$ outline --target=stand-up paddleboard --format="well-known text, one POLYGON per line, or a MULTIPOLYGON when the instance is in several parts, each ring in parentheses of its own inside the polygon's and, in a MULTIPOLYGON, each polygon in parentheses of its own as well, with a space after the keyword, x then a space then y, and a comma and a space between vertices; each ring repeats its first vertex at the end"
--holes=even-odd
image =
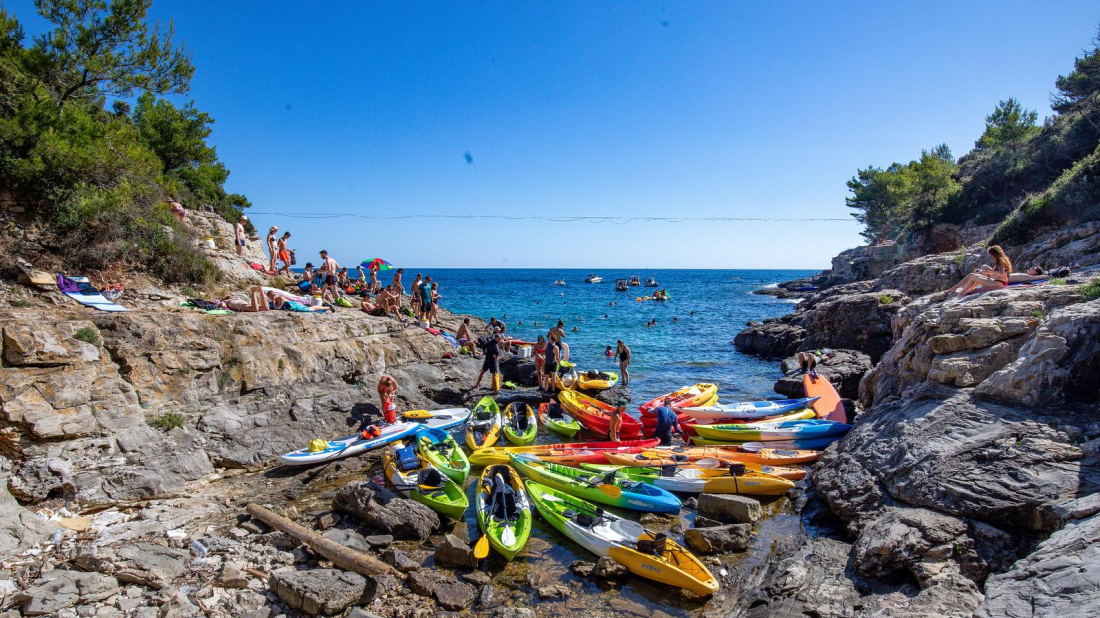
POLYGON ((819 418, 843 423, 847 423, 847 414, 838 392, 825 377, 815 372, 810 372, 803 377, 803 381, 806 397, 814 397, 818 398, 811 405, 819 418))
POLYGON ((328 441, 326 447, 321 450, 311 451, 308 447, 284 454, 279 458, 283 465, 305 465, 329 461, 357 455, 373 449, 413 435, 426 428, 446 429, 460 425, 468 421, 471 413, 468 409, 453 409, 433 411, 434 416, 420 422, 401 422, 381 427, 381 435, 367 439, 359 433, 328 441))

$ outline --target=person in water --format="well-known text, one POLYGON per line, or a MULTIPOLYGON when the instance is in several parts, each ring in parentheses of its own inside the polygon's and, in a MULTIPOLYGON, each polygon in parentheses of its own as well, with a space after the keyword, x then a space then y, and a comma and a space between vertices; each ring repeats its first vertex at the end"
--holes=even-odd
POLYGON ((617 350, 616 355, 618 359, 619 363, 621 378, 621 382, 623 386, 629 385, 630 377, 628 369, 631 361, 631 349, 621 340, 617 340, 617 350))
POLYGON ((974 292, 979 286, 984 290, 995 290, 1007 287, 1012 269, 1012 263, 999 245, 993 245, 986 249, 993 266, 982 265, 980 269, 967 275, 958 283, 951 287, 950 291, 956 299, 974 292))
POLYGON ((377 389, 384 417, 387 423, 392 424, 396 423, 396 405, 395 398, 398 391, 398 385, 395 379, 391 376, 387 374, 382 376, 378 384, 377 389))
POLYGON ((622 427, 623 421, 623 416, 627 403, 626 399, 620 399, 610 414, 609 419, 609 430, 608 435, 610 441, 618 442, 622 427))
POLYGON ((662 405, 656 409, 655 414, 657 418, 657 423, 654 437, 659 438, 661 446, 671 446, 671 438, 673 432, 682 433, 682 429, 679 425, 677 415, 674 410, 670 407, 670 399, 666 398, 662 403, 662 405))
POLYGON ((610 358, 615 356, 615 352, 613 350, 611 346, 607 346, 605 352, 605 356, 610 358))

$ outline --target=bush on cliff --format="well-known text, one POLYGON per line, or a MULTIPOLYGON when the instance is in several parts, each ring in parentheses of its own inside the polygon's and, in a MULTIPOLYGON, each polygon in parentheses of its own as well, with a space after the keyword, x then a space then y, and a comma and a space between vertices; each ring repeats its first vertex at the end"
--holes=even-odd
POLYGON ((909 240, 927 233, 936 223, 977 224, 1002 223, 993 240, 1005 244, 1021 244, 1054 227, 1100 218, 1100 88, 1100 37, 1089 52, 1076 59, 1073 72, 1056 79, 1052 108, 1055 114, 1038 126, 1036 111, 1024 109, 1015 98, 1000 101, 986 120, 986 128, 973 149, 954 164, 945 148, 923 153, 921 159, 907 164, 896 163, 884 169, 872 166, 861 170, 847 183, 852 195, 846 201, 865 228, 862 234, 869 240, 909 240), (928 167, 929 160, 942 162, 942 168, 928 167))
POLYGON ((166 200, 171 196, 190 208, 207 207, 234 221, 249 203, 243 196, 229 194, 223 187, 229 172, 206 143, 212 118, 188 104, 180 109, 155 95, 186 93, 194 70, 182 48, 173 46, 171 27, 149 26, 144 22, 151 0, 37 0, 36 8, 54 28, 25 45, 25 35, 14 15, 0 7, 0 190, 51 235, 42 241, 73 271, 118 266, 148 271, 170 282, 211 282, 219 277, 216 268, 197 250, 194 236, 171 216, 166 200), (141 91, 133 115, 123 99, 141 91), (110 111, 106 108, 107 97, 116 97, 110 111))

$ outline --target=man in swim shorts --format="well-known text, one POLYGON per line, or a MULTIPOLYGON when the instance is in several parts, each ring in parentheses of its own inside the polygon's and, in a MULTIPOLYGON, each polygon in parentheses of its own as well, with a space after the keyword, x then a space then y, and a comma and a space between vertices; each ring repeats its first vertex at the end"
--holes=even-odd
POLYGON ((484 348, 485 356, 481 370, 472 388, 474 389, 478 388, 483 377, 487 370, 490 374, 495 393, 499 382, 493 378, 500 372, 499 367, 499 348, 502 338, 498 333, 492 337, 486 344, 484 348))

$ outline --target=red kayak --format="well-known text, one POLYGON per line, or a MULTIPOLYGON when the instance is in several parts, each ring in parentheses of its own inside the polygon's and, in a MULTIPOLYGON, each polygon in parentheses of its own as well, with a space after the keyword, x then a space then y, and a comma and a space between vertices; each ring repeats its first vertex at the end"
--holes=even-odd
POLYGON ((644 416, 653 416, 657 407, 664 405, 665 399, 669 400, 669 405, 674 408, 709 405, 717 400, 718 387, 713 384, 701 383, 682 388, 658 397, 638 406, 644 416))
MULTIPOLYGON (((590 431, 599 435, 607 435, 609 431, 610 413, 616 408, 612 405, 573 391, 563 391, 558 394, 559 404, 583 426, 590 431)), ((619 438, 636 439, 641 437, 643 427, 641 423, 629 415, 625 413, 622 417, 622 426, 619 438)))
POLYGON ((589 445, 604 444, 615 445, 611 447, 599 447, 579 448, 585 446, 581 444, 569 444, 559 445, 561 448, 535 453, 538 458, 543 461, 575 466, 587 463, 592 464, 603 464, 607 462, 605 454, 634 455, 658 445, 660 440, 654 439, 631 440, 618 442, 588 443, 589 445))

